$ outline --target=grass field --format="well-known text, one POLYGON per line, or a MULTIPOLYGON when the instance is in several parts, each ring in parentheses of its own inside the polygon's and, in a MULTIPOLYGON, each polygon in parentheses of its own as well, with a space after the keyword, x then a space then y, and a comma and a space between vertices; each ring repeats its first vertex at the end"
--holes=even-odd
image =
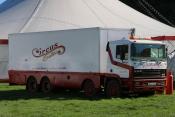
POLYGON ((0 117, 175 117, 175 95, 157 95, 146 97, 141 97, 133 98, 135 97, 125 98, 120 98, 106 99, 102 96, 97 97, 94 99, 87 99, 83 97, 81 93, 75 91, 69 92, 65 91, 52 93, 47 95, 42 93, 34 94, 29 94, 25 91, 25 87, 21 86, 9 86, 6 84, 0 84, 0 117))

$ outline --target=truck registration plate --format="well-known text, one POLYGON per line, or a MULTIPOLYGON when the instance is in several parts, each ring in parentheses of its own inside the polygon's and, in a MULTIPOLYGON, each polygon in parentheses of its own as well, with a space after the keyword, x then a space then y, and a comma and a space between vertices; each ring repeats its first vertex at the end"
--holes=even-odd
POLYGON ((156 86, 156 82, 150 82, 152 83, 148 83, 148 86, 156 86))

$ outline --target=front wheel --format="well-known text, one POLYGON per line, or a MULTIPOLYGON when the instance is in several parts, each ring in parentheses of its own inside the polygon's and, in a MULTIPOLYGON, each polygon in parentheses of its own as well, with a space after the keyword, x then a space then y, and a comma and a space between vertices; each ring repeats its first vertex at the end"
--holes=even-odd
POLYGON ((111 80, 107 82, 105 89, 105 93, 108 98, 115 97, 120 97, 121 92, 120 94, 121 91, 120 90, 120 85, 118 81, 114 80, 111 80))

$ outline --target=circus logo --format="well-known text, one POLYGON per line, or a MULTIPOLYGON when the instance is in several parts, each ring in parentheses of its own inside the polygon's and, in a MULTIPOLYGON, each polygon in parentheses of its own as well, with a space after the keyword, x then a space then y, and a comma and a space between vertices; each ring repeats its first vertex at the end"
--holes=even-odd
POLYGON ((46 61, 50 58, 56 55, 61 55, 65 53, 65 47, 62 45, 60 45, 57 43, 54 44, 48 47, 43 49, 41 48, 34 48, 32 51, 32 55, 37 58, 43 57, 43 59, 41 60, 46 61))

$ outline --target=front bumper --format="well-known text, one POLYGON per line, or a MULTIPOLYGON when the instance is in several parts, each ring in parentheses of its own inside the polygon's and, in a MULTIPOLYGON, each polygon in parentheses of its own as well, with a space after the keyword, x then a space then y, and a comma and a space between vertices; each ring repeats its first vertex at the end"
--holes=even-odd
POLYGON ((134 92, 150 91, 164 91, 166 84, 166 79, 165 78, 163 79, 135 79, 133 85, 134 89, 133 87, 134 92))

